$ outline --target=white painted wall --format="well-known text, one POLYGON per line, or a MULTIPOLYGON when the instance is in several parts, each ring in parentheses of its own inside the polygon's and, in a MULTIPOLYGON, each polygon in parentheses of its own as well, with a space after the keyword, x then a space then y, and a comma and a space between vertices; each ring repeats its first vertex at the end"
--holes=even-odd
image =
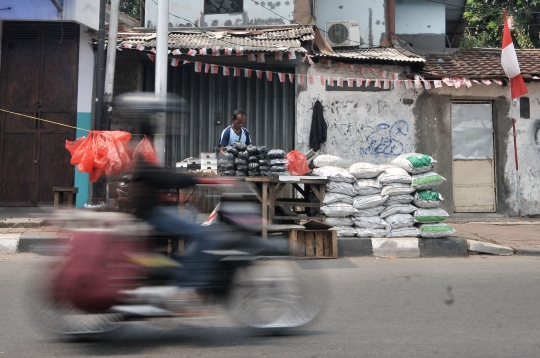
MULTIPOLYGON (((308 85, 307 90, 299 93, 297 105, 296 144, 296 149, 305 153, 309 148, 309 136, 312 118, 312 109, 316 100, 320 100, 324 108, 324 116, 329 125, 327 142, 322 145, 321 153, 337 155, 345 159, 375 163, 388 163, 400 154, 414 151, 415 144, 414 137, 414 117, 411 107, 402 103, 401 98, 412 98, 413 92, 404 88, 383 92, 364 92, 326 91, 316 76, 314 85, 308 85)), ((315 64, 309 68, 308 73, 313 75, 349 77, 358 78, 358 72, 354 72, 347 67, 341 69, 334 65, 329 69, 327 65, 315 64)), ((385 66, 383 70, 401 73, 404 67, 392 66, 385 66)), ((375 74, 363 76, 376 78, 375 74)), ((380 68, 373 64, 372 68, 380 68)))
POLYGON ((440 3, 423 0, 396 0, 396 34, 445 34, 445 5, 440 3))
POLYGON ((0 8, 11 8, 11 10, 6 10, 0 11, 0 17, 4 20, 21 20, 62 21, 75 21, 90 27, 94 29, 98 29, 99 19, 99 0, 63 0, 64 6, 64 10, 61 18, 58 12, 50 0, 0 0, 0 8))
MULTIPOLYGON (((294 4, 296 0, 259 1, 279 16, 249 0, 244 0, 244 13, 234 14, 204 15, 204 0, 169 0, 169 24, 173 27, 182 27, 186 26, 191 27, 189 21, 196 23, 200 26, 216 27, 227 26, 259 25, 269 25, 286 24, 293 19, 294 4)), ((145 26, 156 27, 157 15, 157 0, 147 0, 145 14, 145 26)))
MULTIPOLYGON (((508 122, 513 118, 517 119, 516 126, 520 181, 521 210, 524 215, 536 215, 540 214, 540 169, 540 83, 526 83, 529 93, 531 119, 520 119, 519 101, 513 101, 507 116, 508 122)), ((488 85, 481 85, 473 84, 472 88, 463 88, 457 89, 444 86, 440 89, 432 90, 436 93, 447 94, 455 96, 466 96, 472 99, 476 97, 484 98, 495 98, 504 95, 510 103, 510 90, 508 86, 503 87, 495 84, 488 85)), ((504 179, 512 190, 511 194, 505 198, 506 203, 513 211, 517 213, 518 205, 517 185, 515 167, 513 139, 513 133, 511 129, 506 133, 508 142, 504 172, 504 179)))
POLYGON ((385 23, 385 0, 342 0, 338 1, 322 0, 316 0, 315 5, 315 17, 317 26, 326 31, 325 23, 333 21, 358 20, 361 33, 361 42, 369 45, 370 43, 374 46, 378 46, 382 37, 386 32, 385 23))

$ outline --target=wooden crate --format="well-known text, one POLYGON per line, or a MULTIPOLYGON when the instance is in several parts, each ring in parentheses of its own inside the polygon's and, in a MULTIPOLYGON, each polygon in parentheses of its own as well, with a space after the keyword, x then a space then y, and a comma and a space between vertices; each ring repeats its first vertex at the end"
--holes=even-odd
POLYGON ((292 255, 296 258, 338 258, 337 231, 325 230, 304 230, 302 231, 293 231, 289 232, 289 238, 292 255))

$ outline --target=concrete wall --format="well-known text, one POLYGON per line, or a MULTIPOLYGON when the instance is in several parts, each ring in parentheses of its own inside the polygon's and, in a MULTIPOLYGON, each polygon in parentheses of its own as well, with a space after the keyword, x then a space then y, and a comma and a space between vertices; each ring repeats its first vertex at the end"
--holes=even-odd
POLYGON ((445 5, 437 2, 431 2, 423 0, 396 0, 396 33, 399 38, 411 43, 414 50, 419 53, 429 53, 443 51, 445 47, 446 20, 445 5))
MULTIPOLYGON (((194 27, 193 23, 201 27, 243 26, 246 25, 272 25, 289 24, 294 18, 295 3, 302 0, 268 1, 261 1, 260 3, 277 14, 275 14, 250 0, 244 0, 244 13, 208 15, 204 15, 204 0, 169 0, 169 7, 170 11, 169 20, 169 26, 174 27, 194 27)), ((147 0, 145 11, 145 27, 156 27, 157 21, 157 2, 154 0, 147 0)))
MULTIPOLYGON (((438 162, 434 170, 448 179, 439 189, 445 199, 443 206, 449 213, 453 213, 452 152, 452 120, 451 115, 452 101, 492 101, 493 115, 495 163, 495 177, 497 192, 497 213, 515 216, 518 210, 518 200, 511 119, 516 118, 517 139, 520 168, 520 194, 522 215, 540 215, 540 115, 540 83, 528 83, 531 119, 520 119, 519 101, 510 102, 508 86, 474 84, 471 88, 453 88, 445 86, 439 89, 423 90, 408 90, 402 85, 400 89, 383 92, 361 92, 327 91, 315 76, 315 85, 298 86, 296 137, 296 149, 304 152, 309 149, 309 136, 313 105, 317 99, 323 103, 325 120, 329 123, 327 142, 321 148, 322 153, 336 155, 348 160, 376 163, 388 163, 399 154, 410 152, 431 154, 438 162), (411 105, 403 104, 403 99, 413 100, 411 105)), ((303 65, 297 69, 302 73, 327 76, 358 77, 351 70, 334 66, 330 70, 326 65, 316 64, 310 67, 303 65)), ((381 69, 393 72, 402 72, 404 67, 390 66, 381 69)), ((374 65, 368 67, 378 68, 374 65)))
MULTIPOLYGON (((414 93, 403 88, 395 90, 380 92, 338 91, 326 91, 325 86, 321 85, 319 79, 315 77, 315 84, 299 87, 297 107, 296 148, 303 152, 309 150, 309 135, 312 118, 312 110, 314 103, 319 99, 323 105, 325 119, 329 124, 327 142, 322 145, 321 152, 340 156, 346 159, 376 163, 388 163, 400 154, 414 151, 415 145, 415 123, 412 108, 402 102, 402 98, 412 98, 414 93)), ((341 69, 333 65, 331 69, 321 63, 310 67, 307 73, 317 76, 321 75, 325 76, 358 77, 358 72, 354 72, 347 67, 341 69)), ((393 72, 402 72, 405 68, 396 66, 390 66, 383 69, 393 72)), ((373 65, 372 68, 381 68, 373 65)))
POLYGON ((326 22, 334 21, 353 20, 358 20, 361 34, 361 43, 371 46, 378 46, 386 31, 385 22, 385 0, 340 0, 336 1, 320 0, 316 0, 315 5, 315 15, 316 25, 326 31, 326 22))
POLYGON ((64 21, 75 21, 94 29, 98 29, 99 17, 99 1, 93 0, 64 0, 64 10, 61 16, 50 0, 2 0, 0 4, 0 8, 11 8, 11 10, 4 10, 0 11, 0 17, 5 20, 21 20, 64 21))

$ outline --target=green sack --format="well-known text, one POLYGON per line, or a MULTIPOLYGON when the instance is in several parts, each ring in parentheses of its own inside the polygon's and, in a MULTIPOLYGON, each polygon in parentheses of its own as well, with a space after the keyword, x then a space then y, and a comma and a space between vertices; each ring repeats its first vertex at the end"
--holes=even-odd
POLYGON ((412 186, 418 190, 424 190, 433 189, 439 186, 442 182, 446 180, 445 178, 438 174, 434 172, 429 172, 421 174, 412 175, 412 186))
POLYGON ((419 225, 420 233, 420 237, 425 238, 441 238, 449 236, 453 234, 456 231, 448 225, 443 223, 438 223, 434 224, 423 224, 419 225))
POLYGON ((425 209, 421 208, 416 210, 414 214, 415 222, 420 223, 436 223, 441 222, 447 219, 449 215, 445 210, 439 208, 433 209, 425 209))

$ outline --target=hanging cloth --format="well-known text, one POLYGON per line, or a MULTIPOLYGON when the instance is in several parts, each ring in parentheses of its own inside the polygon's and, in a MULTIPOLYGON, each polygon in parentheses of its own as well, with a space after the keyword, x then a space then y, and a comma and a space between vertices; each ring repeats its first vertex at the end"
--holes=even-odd
POLYGON ((321 143, 326 142, 327 138, 327 124, 324 118, 323 111, 323 107, 320 101, 316 101, 313 110, 311 127, 309 141, 309 147, 315 152, 319 150, 321 143))

